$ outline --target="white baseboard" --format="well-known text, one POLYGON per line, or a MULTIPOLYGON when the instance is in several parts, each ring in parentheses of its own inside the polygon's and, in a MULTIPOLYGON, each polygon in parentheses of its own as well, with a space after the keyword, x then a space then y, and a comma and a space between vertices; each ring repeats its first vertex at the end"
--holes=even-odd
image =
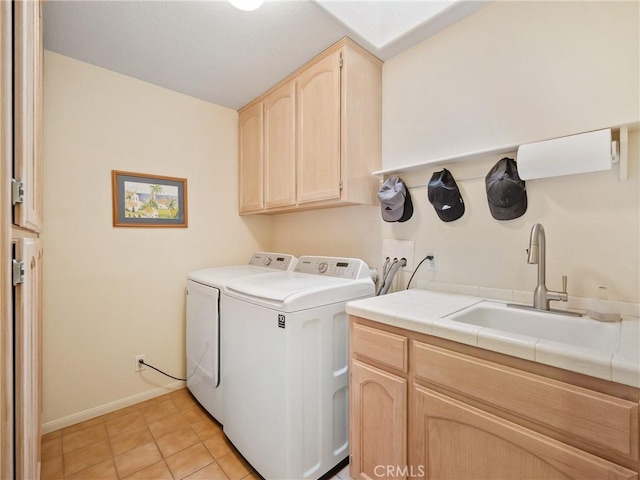
POLYGON ((126 407, 166 394, 184 387, 186 385, 184 381, 178 381, 167 385, 149 390, 138 394, 115 401, 61 418, 42 424, 42 433, 44 434, 64 428, 117 410, 126 407))

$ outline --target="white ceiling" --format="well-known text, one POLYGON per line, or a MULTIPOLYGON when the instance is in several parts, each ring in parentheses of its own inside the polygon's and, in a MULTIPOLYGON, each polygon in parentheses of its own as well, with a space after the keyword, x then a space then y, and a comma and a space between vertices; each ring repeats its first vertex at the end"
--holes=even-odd
POLYGON ((222 0, 198 1, 74 1, 48 0, 44 8, 44 40, 46 49, 157 85, 237 110, 345 35, 350 36, 385 61, 391 57, 482 8, 486 1, 376 0, 268 0, 257 10, 251 12, 241 11, 222 0))

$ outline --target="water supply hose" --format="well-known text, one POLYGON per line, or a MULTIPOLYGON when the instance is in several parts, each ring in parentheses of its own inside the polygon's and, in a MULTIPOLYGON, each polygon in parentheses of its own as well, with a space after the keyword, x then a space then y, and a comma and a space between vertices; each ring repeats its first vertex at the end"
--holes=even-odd
POLYGON ((384 275, 382 284, 379 290, 375 295, 383 295, 387 293, 393 282, 395 275, 399 269, 407 265, 406 259, 402 258, 401 260, 395 259, 391 265, 388 272, 384 275))

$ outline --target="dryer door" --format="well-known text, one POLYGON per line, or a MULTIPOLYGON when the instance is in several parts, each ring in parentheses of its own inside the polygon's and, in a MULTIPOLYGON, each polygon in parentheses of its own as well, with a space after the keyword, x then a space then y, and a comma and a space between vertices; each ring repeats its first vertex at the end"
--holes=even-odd
POLYGON ((220 343, 219 314, 219 303, 220 293, 217 288, 203 285, 188 279, 187 284, 187 330, 186 335, 187 385, 189 389, 199 402, 215 417, 221 422, 221 412, 216 411, 215 400, 214 390, 220 386, 220 360, 219 347, 220 343))

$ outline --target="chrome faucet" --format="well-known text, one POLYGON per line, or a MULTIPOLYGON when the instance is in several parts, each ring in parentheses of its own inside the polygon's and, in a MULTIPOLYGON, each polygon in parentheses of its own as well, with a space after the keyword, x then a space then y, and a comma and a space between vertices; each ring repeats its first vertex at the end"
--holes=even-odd
POLYGON ((546 241, 545 230, 541 224, 537 223, 533 225, 531 232, 528 253, 528 264, 538 264, 538 279, 533 298, 533 308, 541 310, 550 310, 550 300, 566 302, 568 300, 567 287, 567 276, 562 276, 563 292, 557 292, 548 290, 546 286, 546 241))

